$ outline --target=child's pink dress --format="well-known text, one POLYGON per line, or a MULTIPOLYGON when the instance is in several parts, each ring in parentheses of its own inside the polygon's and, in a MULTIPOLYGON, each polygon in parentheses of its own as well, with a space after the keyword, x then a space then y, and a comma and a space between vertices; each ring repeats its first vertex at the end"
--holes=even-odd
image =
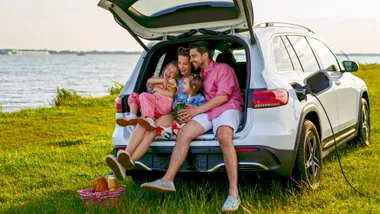
MULTIPOLYGON (((140 108, 142 115, 142 117, 149 118, 157 118, 163 115, 169 114, 172 110, 172 106, 173 98, 171 97, 166 97, 162 95, 157 92, 153 94, 148 93, 144 92, 140 94, 140 95, 134 92, 132 93, 131 93, 128 99, 128 105, 130 105, 134 103, 140 108)), ((169 83, 167 87, 168 91, 174 88, 177 88, 177 84, 175 79, 169 79, 168 81, 169 83)))

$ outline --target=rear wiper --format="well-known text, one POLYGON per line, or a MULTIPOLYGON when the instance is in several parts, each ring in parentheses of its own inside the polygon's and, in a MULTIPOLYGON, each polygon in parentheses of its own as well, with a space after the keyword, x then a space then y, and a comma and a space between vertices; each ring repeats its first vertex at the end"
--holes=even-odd
POLYGON ((203 28, 201 28, 197 30, 199 31, 197 32, 203 33, 201 34, 214 35, 227 35, 223 32, 217 31, 208 30, 203 28))
POLYGON ((196 29, 193 29, 189 30, 189 31, 179 35, 174 38, 177 39, 186 38, 191 36, 198 32, 196 29))

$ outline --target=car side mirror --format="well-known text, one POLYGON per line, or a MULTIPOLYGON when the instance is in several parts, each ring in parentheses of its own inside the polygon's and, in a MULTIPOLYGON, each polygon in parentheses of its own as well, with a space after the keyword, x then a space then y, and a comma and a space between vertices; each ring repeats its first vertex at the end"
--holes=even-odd
POLYGON ((357 63, 353 61, 343 61, 343 65, 345 70, 345 72, 353 72, 357 71, 359 67, 357 63))

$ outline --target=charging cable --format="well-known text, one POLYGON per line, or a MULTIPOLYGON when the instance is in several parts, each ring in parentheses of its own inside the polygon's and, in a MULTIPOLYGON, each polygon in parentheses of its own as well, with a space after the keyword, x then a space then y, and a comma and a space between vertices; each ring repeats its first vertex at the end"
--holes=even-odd
POLYGON ((333 136, 334 140, 334 144, 336 149, 336 153, 338 158, 339 165, 342 173, 346 181, 352 189, 353 189, 361 195, 369 198, 370 199, 374 199, 380 201, 380 198, 375 198, 371 197, 367 194, 365 194, 356 189, 348 180, 345 174, 341 163, 340 154, 339 152, 337 143, 335 138, 335 134, 332 127, 331 122, 325 109, 323 105, 319 99, 315 94, 311 93, 310 88, 308 87, 304 87, 305 91, 305 94, 310 94, 316 98, 322 107, 329 123, 333 136))

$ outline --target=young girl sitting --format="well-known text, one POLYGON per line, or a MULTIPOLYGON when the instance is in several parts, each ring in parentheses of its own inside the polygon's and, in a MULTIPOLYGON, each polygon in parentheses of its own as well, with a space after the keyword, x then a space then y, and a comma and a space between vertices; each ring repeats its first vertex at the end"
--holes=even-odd
MULTIPOLYGON (((206 100, 204 96, 201 92, 202 92, 203 81, 198 74, 191 74, 185 77, 184 76, 183 89, 183 93, 178 93, 173 103, 174 114, 176 114, 176 107, 181 104, 185 104, 187 108, 195 107, 205 104, 206 100)), ((157 134, 165 137, 168 139, 170 139, 173 133, 177 134, 180 129, 184 126, 175 115, 175 121, 173 122, 171 127, 164 127, 158 126, 156 129, 157 134)))
POLYGON ((150 131, 154 131, 156 128, 154 121, 156 117, 157 118, 163 115, 169 114, 172 110, 173 97, 177 92, 177 80, 179 75, 179 71, 176 61, 172 61, 165 66, 162 77, 153 77, 148 79, 147 83, 152 85, 152 92, 150 93, 143 92, 140 95, 134 92, 129 95, 128 100, 128 104, 130 108, 130 114, 125 118, 120 118, 116 120, 117 124, 124 127, 130 125, 134 125, 139 124, 146 128, 146 130, 150 131), (137 118, 137 112, 139 108, 143 117, 137 118))

